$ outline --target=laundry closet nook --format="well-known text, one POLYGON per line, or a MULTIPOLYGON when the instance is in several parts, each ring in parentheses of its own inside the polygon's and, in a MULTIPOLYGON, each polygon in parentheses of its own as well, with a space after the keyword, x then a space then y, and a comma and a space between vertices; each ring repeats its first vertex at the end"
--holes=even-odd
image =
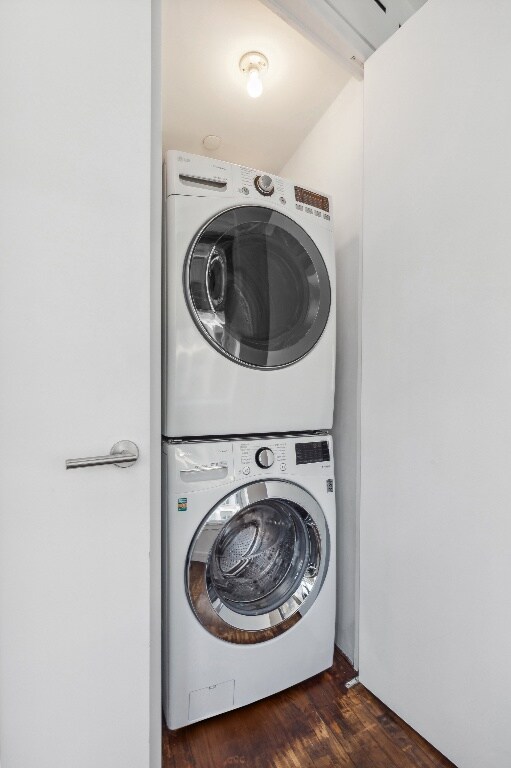
MULTIPOLYGON (((289 175, 285 166, 298 162, 303 143, 351 79, 351 74, 259 1, 239 2, 191 3, 168 0, 163 15, 164 272, 163 441, 163 704, 167 726, 174 730, 259 701, 328 669, 333 662, 336 621, 349 623, 347 652, 354 658, 355 561, 355 539, 349 557, 338 556, 335 454, 332 435, 334 405, 337 321, 335 207, 331 191, 309 180, 306 168, 289 175), (342 612, 337 607, 337 576, 351 585, 352 593, 342 612), (353 572, 345 579, 340 572, 346 562, 353 572)), ((360 168, 354 163, 356 206, 360 206, 360 168)), ((356 432, 350 449, 357 460, 356 432)))
MULTIPOLYGON (((358 550, 361 237, 362 213, 363 70, 356 46, 345 44, 341 54, 317 44, 261 0, 194 0, 164 0, 162 22, 163 155, 164 162, 163 527, 162 543, 164 756, 177 767, 184 742, 199 753, 204 732, 227 744, 221 754, 208 756, 212 765, 240 757, 230 739, 255 711, 263 714, 261 727, 245 745, 247 764, 256 741, 263 739, 265 706, 270 720, 283 704, 274 695, 332 668, 338 672, 340 689, 356 680, 358 664, 358 550)), ((274 754, 289 748, 284 739, 274 754)))

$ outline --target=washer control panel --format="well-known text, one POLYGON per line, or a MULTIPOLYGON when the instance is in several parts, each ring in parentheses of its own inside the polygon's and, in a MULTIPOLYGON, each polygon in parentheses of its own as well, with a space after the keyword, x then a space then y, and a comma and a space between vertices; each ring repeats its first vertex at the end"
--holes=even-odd
POLYGON ((235 465, 236 475, 245 477, 258 476, 265 474, 273 476, 284 473, 288 470, 287 462, 288 450, 287 442, 283 440, 268 439, 265 441, 254 440, 242 441, 235 447, 235 465))
POLYGON ((247 480, 269 477, 275 478, 281 476, 301 474, 312 474, 325 471, 331 472, 331 436, 302 436, 304 437, 262 438, 256 438, 237 441, 234 445, 234 471, 236 478, 247 480))
POLYGON ((164 443, 164 452, 174 456, 174 469, 177 486, 187 493, 206 488, 229 485, 235 482, 243 484, 266 478, 275 478, 290 476, 325 475, 331 479, 333 470, 332 453, 332 438, 328 435, 303 435, 298 436, 238 438, 228 441, 195 442, 171 444, 164 443))

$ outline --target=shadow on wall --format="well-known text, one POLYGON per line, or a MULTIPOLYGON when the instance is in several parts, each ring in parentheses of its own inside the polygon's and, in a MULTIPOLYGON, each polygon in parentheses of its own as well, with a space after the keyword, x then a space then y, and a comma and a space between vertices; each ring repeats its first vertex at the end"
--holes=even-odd
POLYGON ((360 439, 360 310, 362 247, 363 99, 363 82, 351 79, 319 120, 296 152, 281 170, 282 175, 304 186, 332 195, 337 274, 337 357, 336 394, 333 433, 336 468, 336 493, 338 516, 338 545, 337 620, 336 643, 354 664, 358 666, 358 579, 360 439))

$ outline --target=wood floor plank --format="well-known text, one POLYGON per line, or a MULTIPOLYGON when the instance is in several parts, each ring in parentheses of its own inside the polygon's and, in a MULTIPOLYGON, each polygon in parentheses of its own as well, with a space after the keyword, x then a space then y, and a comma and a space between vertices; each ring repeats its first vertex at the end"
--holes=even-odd
MULTIPOLYGON (((344 743, 334 742, 331 732, 320 711, 311 706, 311 702, 304 690, 298 686, 283 695, 293 699, 301 714, 301 722, 310 722, 314 729, 314 734, 306 739, 306 752, 312 759, 314 766, 324 766, 328 768, 333 765, 339 768, 358 768, 353 762, 344 743)), ((300 732, 294 737, 295 743, 300 737, 300 732)), ((280 718, 285 718, 286 714, 282 713, 280 718)))
POLYGON ((336 651, 333 668, 288 690, 251 705, 176 731, 163 730, 163 768, 456 768, 450 762, 425 741, 360 684, 348 690, 344 685, 357 674, 347 659, 336 651))
POLYGON ((368 765, 372 768, 390 768, 401 764, 389 760, 389 756, 381 751, 372 738, 367 723, 359 719, 343 702, 347 700, 349 692, 345 687, 345 682, 353 677, 355 673, 352 667, 341 657, 336 662, 331 671, 324 676, 320 685, 312 683, 308 688, 308 698, 304 706, 310 709, 311 703, 325 722, 333 738, 343 745, 353 762, 358 766, 368 765))
POLYGON ((437 768, 424 754, 420 753, 415 757, 409 748, 413 745, 406 743, 407 750, 403 744, 397 743, 392 739, 386 731, 382 729, 378 718, 364 705, 359 696, 361 690, 352 690, 347 700, 347 705, 354 716, 366 725, 368 734, 376 749, 392 763, 399 768, 411 767, 418 768, 437 768))
POLYGON ((400 746, 403 751, 411 753, 418 768, 455 768, 451 762, 394 713, 382 702, 367 690, 364 686, 360 685, 358 692, 357 701, 359 708, 363 708, 373 713, 377 720, 380 727, 378 732, 382 735, 386 734, 391 741, 400 746))

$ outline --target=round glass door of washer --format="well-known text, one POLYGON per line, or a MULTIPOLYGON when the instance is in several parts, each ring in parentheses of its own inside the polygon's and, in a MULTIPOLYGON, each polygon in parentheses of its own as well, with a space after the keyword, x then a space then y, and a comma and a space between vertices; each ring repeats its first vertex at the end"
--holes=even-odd
POLYGON ((200 231, 191 246, 185 264, 184 282, 188 305, 193 318, 204 337, 220 352, 240 364, 265 369, 287 366, 304 357, 319 340, 327 323, 331 300, 331 291, 327 269, 319 250, 309 235, 292 219, 267 207, 246 205, 228 209, 211 219, 200 231))
POLYGON ((329 554, 329 534, 324 514, 315 499, 301 487, 285 481, 266 481, 246 485, 219 503, 209 514, 196 533, 188 555, 186 576, 189 601, 199 621, 214 635, 233 643, 255 643, 270 639, 286 631, 304 615, 319 594, 327 569, 329 554))

